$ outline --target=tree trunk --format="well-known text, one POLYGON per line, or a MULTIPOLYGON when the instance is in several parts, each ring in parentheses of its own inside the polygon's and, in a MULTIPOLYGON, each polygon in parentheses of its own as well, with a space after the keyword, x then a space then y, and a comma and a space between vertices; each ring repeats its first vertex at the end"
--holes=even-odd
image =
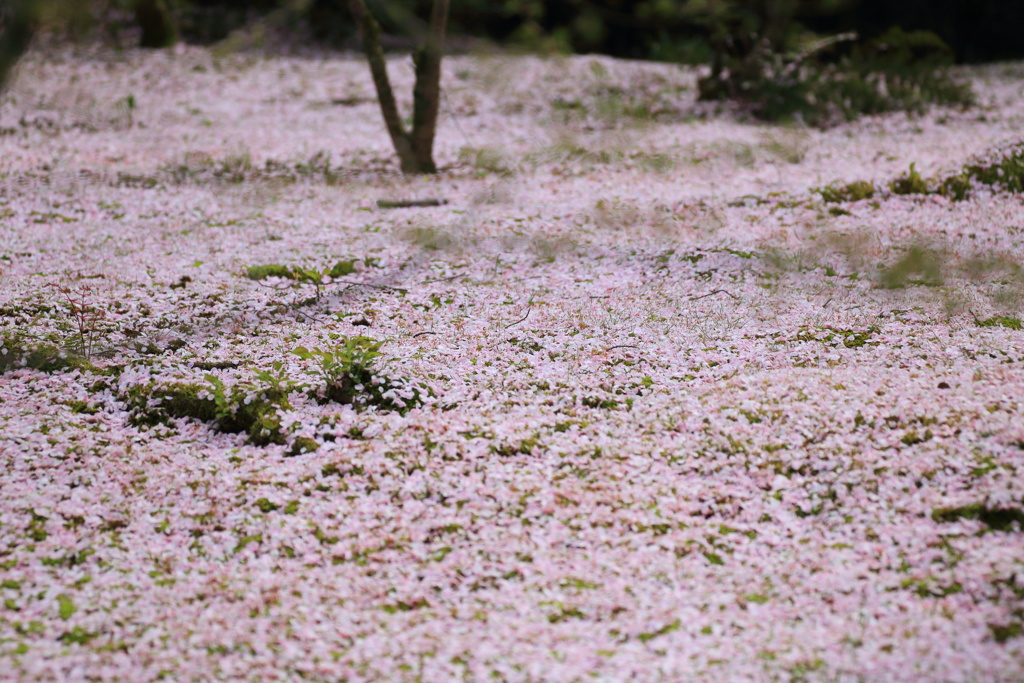
POLYGON ((403 124, 389 79, 384 55, 380 43, 380 26, 368 9, 364 0, 349 0, 349 8, 359 27, 364 53, 367 57, 385 124, 399 159, 402 172, 408 174, 437 173, 437 168, 432 156, 440 101, 440 70, 450 0, 434 0, 426 44, 414 53, 415 76, 412 131, 408 131, 403 124))
POLYGON ((177 42, 178 34, 176 18, 170 9, 166 0, 135 0, 134 9, 136 21, 142 30, 139 46, 145 48, 159 48, 172 46, 177 42))
POLYGON ((36 19, 34 11, 34 0, 16 0, 0 11, 5 27, 0 33, 0 93, 6 86, 12 70, 22 55, 27 49, 36 31, 36 19))

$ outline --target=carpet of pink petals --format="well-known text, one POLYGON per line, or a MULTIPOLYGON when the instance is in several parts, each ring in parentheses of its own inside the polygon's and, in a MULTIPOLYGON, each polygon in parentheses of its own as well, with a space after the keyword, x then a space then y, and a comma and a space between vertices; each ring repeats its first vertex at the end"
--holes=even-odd
MULTIPOLYGON (((977 321, 1021 317, 1021 272, 969 275, 972 257, 1024 263, 1024 198, 980 190, 967 201, 881 193, 872 200, 825 205, 813 188, 863 179, 883 186, 910 168, 935 176, 1020 137, 1024 126, 1024 66, 1005 64, 971 69, 979 106, 868 118, 824 131, 758 124, 694 100, 697 70, 600 58, 454 57, 445 61, 437 177, 403 178, 397 171, 364 62, 354 56, 268 57, 187 48, 176 51, 29 55, 0 106, 0 330, 79 346, 84 337, 57 285, 99 312, 92 362, 121 372, 105 385, 95 373, 10 369, 0 379, 0 677, 19 680, 88 681, 1024 681, 1024 536, 1017 521, 998 530, 975 518, 943 518, 936 509, 1024 509, 1024 331, 977 321), (256 446, 194 419, 134 427, 123 396, 151 381, 244 382, 275 362, 296 379, 310 366, 291 350, 329 346, 343 335, 383 339, 386 371, 428 387, 431 397, 404 415, 291 397, 284 445, 256 446), (246 267, 267 264, 314 267, 371 257, 378 261, 322 289, 245 278, 246 267), (945 254, 943 282, 882 289, 877 274, 917 243, 945 254), (446 198, 440 207, 383 210, 375 200, 446 198), (297 436, 316 440, 316 451, 288 457, 297 436)), ((391 65, 402 105, 410 100, 411 66, 398 58, 391 65)))

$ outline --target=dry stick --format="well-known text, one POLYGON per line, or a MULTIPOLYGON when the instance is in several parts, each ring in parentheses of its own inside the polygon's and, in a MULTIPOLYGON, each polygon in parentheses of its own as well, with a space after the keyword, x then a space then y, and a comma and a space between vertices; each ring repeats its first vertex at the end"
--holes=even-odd
POLYGON ((610 351, 615 349, 624 348, 641 348, 637 345, 627 344, 623 344, 619 345, 612 346, 607 348, 606 351, 610 351))
POLYGON ((738 300, 741 298, 723 289, 717 289, 708 293, 690 298, 690 301, 693 301, 709 297, 720 293, 724 293, 728 295, 734 299, 738 300))
POLYGON ((505 326, 505 329, 507 329, 522 322, 526 320, 530 314, 532 310, 532 303, 533 297, 531 297, 528 303, 528 307, 526 312, 522 318, 505 326))
POLYGON ((413 338, 415 338, 426 335, 435 335, 439 334, 438 332, 430 331, 422 331, 412 335, 413 338))
POLYGON ((403 294, 408 293, 408 290, 404 288, 386 285, 359 282, 355 282, 344 280, 335 280, 334 282, 326 284, 344 283, 348 285, 347 289, 354 287, 361 286, 369 287, 379 289, 395 291, 403 293, 403 294))
POLYGON ((314 322, 322 324, 328 324, 331 322, 330 319, 318 317, 318 316, 308 314, 304 312, 293 306, 292 311, 295 314, 300 317, 308 320, 314 322))
POLYGON ((404 200, 389 200, 381 199, 376 202, 378 207, 384 209, 420 207, 432 207, 446 205, 449 200, 442 198, 428 198, 426 199, 404 200))
POLYGON ((404 294, 409 292, 407 289, 399 287, 370 283, 354 282, 346 280, 337 279, 330 282, 325 282, 317 284, 295 280, 289 280, 286 282, 278 284, 270 284, 260 281, 256 281, 257 285, 263 287, 280 291, 293 288, 296 285, 307 284, 318 288, 331 286, 337 284, 347 284, 346 290, 353 287, 362 286, 400 292, 404 294))
POLYGON ((466 277, 466 274, 462 273, 442 278, 433 279, 424 281, 424 284, 428 284, 432 283, 452 281, 460 277, 466 277))

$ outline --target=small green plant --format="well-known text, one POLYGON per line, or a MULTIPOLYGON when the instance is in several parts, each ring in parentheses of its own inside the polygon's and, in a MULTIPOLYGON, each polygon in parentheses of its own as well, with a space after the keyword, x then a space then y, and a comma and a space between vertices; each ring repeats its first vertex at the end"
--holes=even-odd
POLYGON ((169 424, 169 418, 189 418, 205 422, 212 422, 221 432, 246 434, 249 442, 255 445, 284 444, 286 440, 281 419, 281 411, 291 409, 287 393, 304 388, 298 383, 281 384, 276 376, 270 384, 259 382, 245 382, 230 388, 218 376, 210 374, 205 377, 207 384, 189 383, 150 384, 137 386, 127 391, 124 397, 132 413, 132 422, 139 425, 169 424))
POLYGON ((288 377, 284 370, 284 363, 280 361, 273 361, 271 370, 254 370, 254 376, 270 394, 277 396, 284 396, 303 387, 302 383, 288 377))
POLYGON ((828 203, 854 202, 874 197, 876 190, 874 185, 867 181, 856 181, 843 185, 832 185, 815 190, 822 196, 823 202, 828 203))
POLYGON ((890 190, 895 194, 899 195, 922 194, 929 194, 929 187, 927 182, 916 169, 914 163, 911 163, 908 174, 898 178, 890 183, 890 190))
POLYGON ((939 182, 938 193, 958 201, 967 198, 976 186, 986 186, 1012 193, 1024 193, 1024 142, 1019 141, 1010 145, 1002 151, 991 155, 993 158, 965 165, 960 172, 946 177, 939 182))
POLYGON ((911 164, 908 174, 896 179, 889 184, 889 188, 894 194, 903 195, 916 194, 920 195, 935 194, 944 196, 954 201, 966 200, 978 187, 989 187, 993 190, 1014 193, 1024 193, 1024 142, 1019 141, 987 153, 987 157, 973 163, 966 164, 958 171, 947 176, 929 179, 924 178, 915 168, 915 164, 911 164))
POLYGON ((323 287, 333 284, 335 280, 349 275, 357 271, 357 264, 362 263, 369 267, 375 266, 378 261, 374 258, 361 259, 352 259, 339 261, 329 268, 318 269, 313 267, 291 266, 276 264, 270 264, 246 267, 246 277, 251 280, 260 281, 273 277, 291 281, 296 284, 311 285, 315 288, 315 299, 319 300, 323 293, 323 287))
POLYGON ((386 410, 394 410, 402 413, 422 403, 422 390, 406 380, 389 377, 381 372, 377 365, 383 343, 368 336, 344 337, 340 344, 331 349, 298 347, 291 352, 303 359, 315 362, 315 367, 307 372, 320 378, 324 383, 324 397, 328 400, 342 404, 352 405, 358 408, 373 406, 386 410))
POLYGON ((67 312, 70 324, 71 340, 70 346, 72 351, 88 359, 93 355, 99 340, 110 330, 106 322, 106 311, 93 304, 90 300, 95 288, 87 284, 80 284, 73 288, 65 285, 52 284, 49 286, 56 291, 67 312))

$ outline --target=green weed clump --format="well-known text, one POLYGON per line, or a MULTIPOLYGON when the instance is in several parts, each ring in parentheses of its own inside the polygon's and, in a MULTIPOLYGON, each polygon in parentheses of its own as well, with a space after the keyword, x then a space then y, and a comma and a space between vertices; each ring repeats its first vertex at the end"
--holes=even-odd
POLYGON ((402 414, 423 403, 423 389, 407 380, 388 376, 377 365, 383 343, 367 336, 344 337, 340 343, 332 348, 311 348, 299 347, 293 350, 294 354, 315 364, 309 373, 323 380, 322 399, 359 408, 375 407, 382 410, 392 410, 402 414))
POLYGON ((956 507, 942 508, 934 510, 932 514, 933 520, 944 523, 956 522, 965 519, 976 519, 994 531, 1011 531, 1015 525, 1019 528, 1024 528, 1024 510, 1013 507, 989 507, 983 504, 972 504, 956 507))
POLYGON ((976 321, 978 326, 983 327, 1001 327, 1009 329, 1018 330, 1024 329, 1024 323, 1018 318, 1007 316, 995 316, 990 318, 976 321))
MULTIPOLYGON (((889 192, 896 195, 940 195, 957 202, 969 198, 974 191, 981 187, 989 187, 994 191, 1024 194, 1024 141, 1019 141, 990 152, 981 159, 962 166, 960 170, 944 177, 925 178, 916 168, 916 164, 912 162, 906 175, 900 176, 888 183, 889 192)), ((845 185, 833 185, 816 189, 826 203, 852 202, 873 197, 878 189, 868 181, 856 181, 845 185)))
POLYGON ((922 195, 929 194, 929 184, 916 169, 914 163, 911 163, 908 174, 900 177, 891 182, 889 185, 890 190, 895 194, 900 195, 908 195, 915 194, 922 195))
POLYGON ((960 172, 946 177, 939 182, 937 192, 956 201, 967 199, 975 186, 988 186, 1008 193, 1024 193, 1024 140, 1012 144, 1000 152, 991 155, 988 159, 965 165, 960 172))
POLYGON ((868 181, 855 181, 845 185, 837 186, 834 185, 821 188, 817 190, 825 203, 830 203, 853 202, 875 197, 876 187, 868 181))
POLYGON ((320 268, 296 266, 289 266, 278 264, 269 264, 247 267, 245 273, 246 277, 251 280, 260 281, 273 277, 291 281, 295 285, 309 285, 315 288, 315 296, 306 303, 319 301, 323 293, 323 288, 335 283, 339 279, 356 272, 359 266, 374 267, 379 263, 378 259, 372 257, 364 259, 353 259, 339 261, 329 268, 320 268))
MULTIPOLYGON (((329 349, 295 349, 294 353, 303 359, 316 361, 316 367, 308 372, 323 380, 323 385, 317 386, 287 376, 282 362, 275 362, 270 370, 256 370, 250 380, 229 387, 218 375, 205 375, 205 383, 188 382, 150 383, 133 387, 121 395, 131 413, 131 422, 137 426, 170 425, 170 418, 188 418, 213 424, 220 432, 245 434, 249 443, 260 446, 289 443, 287 426, 282 423, 282 414, 292 409, 289 397, 298 392, 308 393, 318 400, 349 405, 362 409, 373 407, 403 414, 412 408, 422 404, 426 390, 408 380, 387 376, 377 364, 383 342, 366 337, 342 338, 341 344, 329 349)), ((290 440, 289 454, 295 455, 316 450, 319 444, 306 436, 290 440)))
MULTIPOLYGON (((273 264, 246 267, 246 277, 252 280, 263 280, 274 277, 292 280, 300 283, 318 285, 326 284, 326 278, 337 278, 349 275, 356 271, 359 259, 352 259, 339 261, 329 268, 321 269, 273 264)), ((366 265, 375 265, 376 259, 367 259, 366 265)))
POLYGON ((246 384, 228 389, 218 377, 207 375, 207 384, 182 382, 165 384, 152 383, 131 388, 124 397, 132 413, 132 422, 137 425, 167 424, 170 418, 190 418, 198 421, 213 423, 220 432, 246 434, 248 442, 255 445, 284 444, 287 438, 282 430, 281 411, 291 409, 286 391, 279 387, 246 384))
POLYGON ((21 368, 29 368, 48 373, 78 370, 98 374, 103 371, 81 355, 62 349, 50 344, 31 342, 22 335, 12 334, 4 336, 0 342, 0 374, 21 368))

